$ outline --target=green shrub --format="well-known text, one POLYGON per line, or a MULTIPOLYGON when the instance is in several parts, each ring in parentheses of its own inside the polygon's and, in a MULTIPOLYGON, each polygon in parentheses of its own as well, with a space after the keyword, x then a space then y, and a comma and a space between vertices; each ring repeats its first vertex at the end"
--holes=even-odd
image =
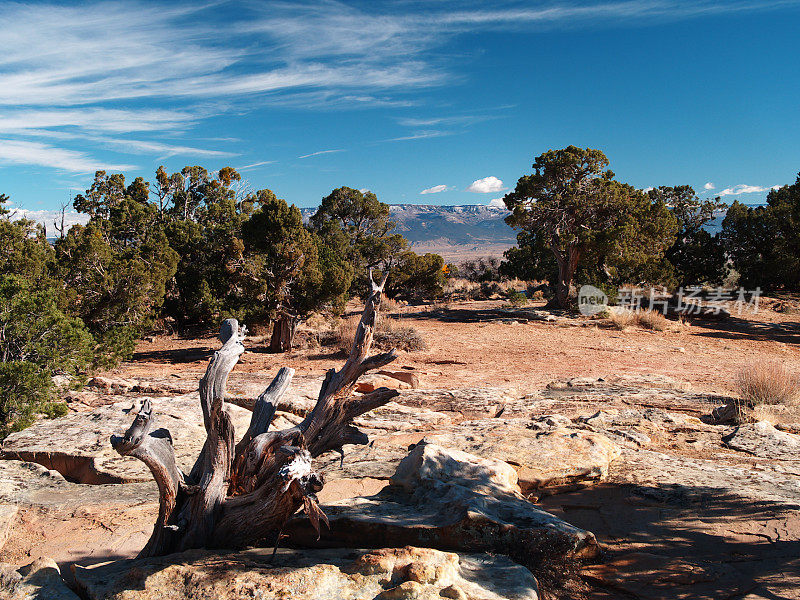
POLYGON ((51 376, 31 362, 12 361, 10 362, 0 362, 0 439, 15 431, 21 430, 31 425, 38 414, 43 414, 49 417, 63 416, 67 410, 65 404, 55 401, 55 388, 51 376))
POLYGON ((0 330, 4 333, 0 337, 0 438, 31 424, 36 415, 58 416, 65 413, 65 406, 55 401, 55 387, 51 378, 55 375, 62 375, 79 382, 93 358, 94 340, 79 319, 66 316, 58 307, 58 290, 43 283, 35 285, 24 279, 11 275, 0 275, 0 330))
POLYGON ((517 291, 511 291, 508 295, 508 300, 513 307, 519 307, 523 306, 528 303, 528 298, 524 293, 517 291))

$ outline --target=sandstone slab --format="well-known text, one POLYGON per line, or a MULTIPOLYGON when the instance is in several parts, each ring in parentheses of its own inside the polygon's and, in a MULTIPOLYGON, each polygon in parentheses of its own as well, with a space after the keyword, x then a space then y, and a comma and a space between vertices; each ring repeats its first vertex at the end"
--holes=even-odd
MULTIPOLYGON (((72 413, 57 419, 39 421, 28 429, 11 434, 2 443, 0 458, 35 462, 59 472, 70 480, 82 483, 105 484, 151 481, 152 477, 147 467, 136 459, 121 456, 114 451, 109 442, 110 436, 127 430, 142 398, 133 402, 129 400, 95 408, 90 412, 72 413)), ((200 405, 196 393, 181 396, 150 398, 157 420, 156 427, 168 428, 173 438, 177 463, 181 469, 189 470, 198 456, 206 437, 200 405)), ((250 411, 233 405, 227 405, 237 434, 242 435, 248 427, 251 415, 250 411)))
POLYGON ((68 481, 56 471, 50 470, 39 464, 14 460, 0 460, 0 504, 14 505, 20 508, 33 507, 48 509, 65 509, 78 508, 89 505, 114 503, 121 505, 132 505, 157 502, 158 498, 157 489, 154 481, 122 485, 117 484, 99 485, 83 485, 68 481))
POLYGON ((645 499, 678 506, 688 506, 705 502, 711 498, 731 497, 747 499, 791 510, 800 510, 800 478, 794 473, 781 468, 781 464, 772 464, 765 461, 746 466, 731 465, 724 462, 681 457, 648 450, 623 448, 621 458, 610 479, 614 483, 631 484, 637 486, 635 493, 645 499))
POLYGON ((402 391, 397 399, 398 403, 412 407, 422 407, 439 412, 454 413, 466 418, 477 418, 494 417, 501 414, 506 405, 515 403, 516 399, 512 391, 498 388, 484 387, 482 388, 445 389, 415 389, 402 391))
POLYGON ((545 418, 540 421, 517 419, 489 419, 466 421, 448 431, 426 436, 425 441, 450 448, 458 448, 485 458, 497 459, 513 465, 517 472, 521 489, 527 491, 551 487, 599 481, 607 476, 610 464, 620 456, 620 448, 603 434, 560 426, 561 422, 552 418, 545 418))
POLYGON ((356 418, 353 423, 358 427, 366 430, 396 432, 429 431, 447 426, 452 423, 452 418, 448 414, 420 407, 411 407, 395 402, 390 402, 385 405, 356 418))
POLYGON ((733 432, 722 439, 727 447, 759 457, 785 461, 800 461, 800 436, 776 429, 772 424, 766 421, 760 421, 755 423, 738 426, 733 432))
POLYGON ((324 474, 327 480, 350 478, 370 478, 388 480, 393 474, 397 466, 408 453, 410 446, 418 442, 426 434, 410 432, 391 433, 367 431, 370 436, 370 445, 356 446, 348 445, 344 447, 344 458, 336 452, 328 452, 315 459, 315 466, 318 471, 324 474))
POLYGON ((212 554, 204 551, 191 551, 159 558, 114 562, 90 568, 75 568, 75 578, 84 595, 91 600, 152 600, 166 598, 177 600, 201 599, 234 600, 256 598, 267 600, 291 598, 295 600, 368 600, 457 598, 463 600, 538 600, 537 582, 528 570, 504 557, 481 554, 459 554, 426 548, 405 547, 369 551, 340 549, 280 550, 274 562, 270 562, 271 549, 254 549, 241 552, 212 554))

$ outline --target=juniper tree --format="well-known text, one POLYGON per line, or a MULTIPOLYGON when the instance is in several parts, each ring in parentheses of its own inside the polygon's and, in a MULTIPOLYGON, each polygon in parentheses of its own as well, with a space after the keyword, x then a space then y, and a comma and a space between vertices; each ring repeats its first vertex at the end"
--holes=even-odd
MULTIPOLYGON (((552 254, 556 264, 555 297, 558 306, 565 308, 569 305, 570 290, 577 270, 582 266, 588 278, 594 281, 618 282, 639 274, 649 277, 660 277, 663 270, 663 254, 674 243, 677 221, 663 202, 651 201, 647 195, 631 186, 615 180, 613 172, 606 169, 609 163, 602 151, 570 146, 560 150, 550 150, 537 157, 533 163, 534 173, 520 178, 514 191, 504 197, 505 204, 512 214, 505 220, 512 226, 528 233, 532 252, 544 247, 552 254)), ((537 263, 546 268, 546 261, 537 259, 537 263)))

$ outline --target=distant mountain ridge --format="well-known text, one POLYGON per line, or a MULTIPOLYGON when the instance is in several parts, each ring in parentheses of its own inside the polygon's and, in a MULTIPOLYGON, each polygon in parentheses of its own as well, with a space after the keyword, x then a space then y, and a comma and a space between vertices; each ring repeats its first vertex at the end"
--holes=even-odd
MULTIPOLYGON (((485 205, 456 205, 450 206, 407 204, 390 205, 391 218, 398 223, 395 231, 400 233, 414 245, 444 244, 453 246, 494 244, 513 245, 516 239, 515 231, 505 223, 504 219, 510 212, 504 208, 485 205)), ((316 208, 304 208, 300 210, 305 221, 316 212, 316 208)))

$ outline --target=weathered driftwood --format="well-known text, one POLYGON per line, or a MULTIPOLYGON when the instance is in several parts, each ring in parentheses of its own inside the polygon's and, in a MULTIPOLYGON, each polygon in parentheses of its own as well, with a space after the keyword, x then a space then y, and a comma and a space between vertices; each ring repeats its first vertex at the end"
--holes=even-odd
POLYGON ((255 403, 249 428, 237 444, 233 425, 224 406, 227 377, 244 351, 245 330, 234 318, 223 322, 219 336, 224 345, 213 357, 200 384, 200 400, 208 439, 190 473, 182 473, 176 466, 172 438, 167 430, 154 428, 155 417, 149 402, 145 401, 127 432, 121 436, 112 436, 111 444, 121 455, 139 458, 149 467, 158 485, 160 497, 159 513, 151 538, 139 556, 155 556, 197 547, 235 547, 278 538, 283 525, 302 506, 316 528, 326 519, 317 506, 314 495, 325 485, 322 477, 313 471, 312 459, 328 451, 341 450, 345 444, 367 444, 368 437, 350 423, 354 418, 386 403, 399 393, 384 387, 364 395, 352 395, 358 377, 369 371, 384 366, 396 358, 394 351, 368 357, 385 278, 378 284, 373 282, 349 356, 340 371, 330 369, 325 376, 315 408, 299 425, 279 431, 269 431, 278 401, 289 386, 294 370, 283 367, 255 403))

